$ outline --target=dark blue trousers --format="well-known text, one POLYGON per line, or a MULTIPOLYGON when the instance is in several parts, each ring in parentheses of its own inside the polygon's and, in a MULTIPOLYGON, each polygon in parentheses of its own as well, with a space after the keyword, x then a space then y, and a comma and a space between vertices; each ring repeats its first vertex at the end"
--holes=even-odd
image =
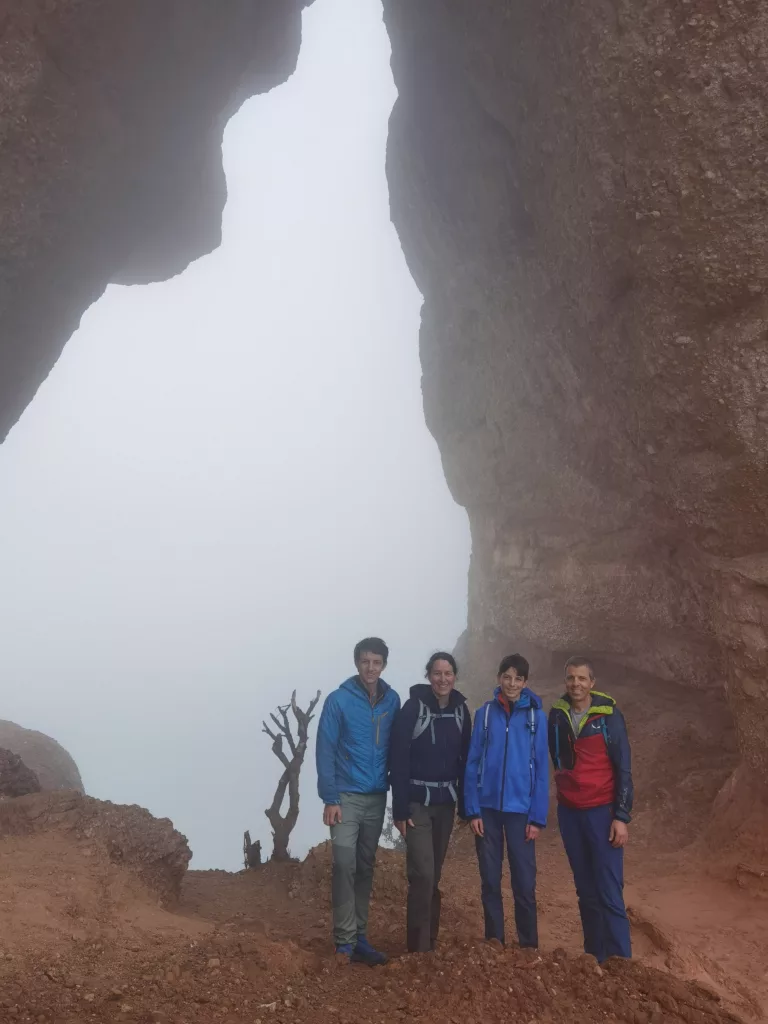
POLYGON ((481 878, 481 892, 485 921, 485 937, 505 943, 505 930, 501 883, 505 844, 511 875, 511 884, 514 897, 516 927, 520 946, 538 948, 536 893, 536 872, 535 841, 525 842, 525 831, 528 821, 527 814, 506 813, 485 808, 481 810, 485 836, 476 838, 476 846, 481 878))
POLYGON ((575 881, 583 930, 585 952, 594 956, 600 964, 610 956, 631 958, 630 928, 623 899, 623 849, 612 847, 608 839, 613 817, 613 808, 609 805, 588 809, 578 810, 559 805, 558 818, 562 839, 575 881))

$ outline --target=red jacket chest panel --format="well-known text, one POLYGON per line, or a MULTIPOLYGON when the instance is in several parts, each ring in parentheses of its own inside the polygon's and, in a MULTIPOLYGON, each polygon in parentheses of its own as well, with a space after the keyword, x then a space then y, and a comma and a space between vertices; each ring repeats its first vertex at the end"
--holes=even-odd
POLYGON ((614 773, 602 732, 576 738, 574 745, 575 762, 573 769, 562 769, 555 772, 555 778, 559 803, 574 808, 590 808, 612 803, 615 795, 614 773))

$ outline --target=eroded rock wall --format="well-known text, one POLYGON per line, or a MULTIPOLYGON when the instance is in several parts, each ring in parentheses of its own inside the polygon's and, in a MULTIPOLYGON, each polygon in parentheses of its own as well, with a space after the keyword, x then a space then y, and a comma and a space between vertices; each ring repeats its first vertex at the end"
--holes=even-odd
POLYGON ((1 441, 54 364, 82 314, 110 282, 135 283, 168 278, 219 244, 226 189, 220 153, 224 124, 245 98, 283 82, 293 72, 300 44, 301 12, 310 0, 11 0, 0 6, 0 420, 1 441))
POLYGON ((384 0, 399 96, 391 121, 388 167, 393 215, 411 268, 425 299, 421 344, 426 415, 441 450, 451 491, 469 511, 473 542, 467 648, 476 653, 501 638, 543 650, 598 653, 658 677, 701 687, 726 685, 746 763, 768 782, 768 370, 767 75, 768 9, 755 0, 653 0, 644 4, 615 0, 586 4, 556 0, 384 0))

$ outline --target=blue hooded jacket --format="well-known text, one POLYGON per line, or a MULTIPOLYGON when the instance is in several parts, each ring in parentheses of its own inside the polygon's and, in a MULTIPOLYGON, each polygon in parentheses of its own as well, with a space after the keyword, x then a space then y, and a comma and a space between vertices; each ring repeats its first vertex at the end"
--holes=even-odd
POLYGON ((319 796, 325 805, 339 804, 341 792, 366 793, 386 792, 388 788, 388 760, 391 730, 394 718, 400 707, 400 697, 383 679, 379 679, 379 695, 373 706, 365 689, 356 677, 351 677, 329 695, 324 704, 318 728, 316 747, 316 760, 319 796))
POLYGON ((527 814, 529 824, 546 827, 549 801, 549 779, 547 723, 540 698, 525 686, 509 713, 501 698, 501 689, 497 686, 493 700, 487 702, 476 712, 466 767, 464 793, 467 818, 480 817, 483 808, 527 814))

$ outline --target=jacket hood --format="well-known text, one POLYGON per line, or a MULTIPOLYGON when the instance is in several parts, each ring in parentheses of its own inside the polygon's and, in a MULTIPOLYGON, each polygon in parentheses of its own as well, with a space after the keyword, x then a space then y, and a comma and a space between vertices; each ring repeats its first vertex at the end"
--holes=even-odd
MULTIPOLYGON (((358 676, 352 676, 343 682, 339 688, 347 691, 367 700, 367 695, 365 689, 359 680, 358 676)), ((381 677, 378 681, 381 687, 382 699, 391 688, 389 684, 381 677)))
MULTIPOLYGON (((538 710, 543 707, 541 699, 531 690, 526 685, 522 690, 517 702, 516 706, 522 708, 527 708, 531 706, 538 710)), ((494 699, 501 703, 502 691, 500 686, 497 686, 494 691, 494 699)))
MULTIPOLYGON (((410 697, 416 699, 420 700, 426 705, 437 709, 439 705, 432 689, 430 685, 422 683, 411 686, 410 691, 410 697)), ((449 701, 447 707, 451 710, 461 704, 466 703, 466 697, 460 692, 454 688, 449 695, 449 701)))

